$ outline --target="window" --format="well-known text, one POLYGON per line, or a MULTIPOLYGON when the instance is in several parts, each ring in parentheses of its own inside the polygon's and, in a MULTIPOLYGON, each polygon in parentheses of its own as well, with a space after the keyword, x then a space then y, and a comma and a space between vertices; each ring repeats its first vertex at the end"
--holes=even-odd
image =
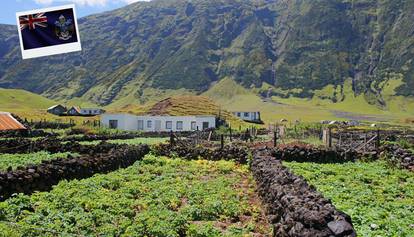
POLYGON ((183 130, 183 121, 177 121, 176 125, 176 129, 179 130, 183 130))
POLYGON ((166 121, 166 129, 172 129, 172 121, 166 121))
POLYGON ((241 117, 241 113, 239 111, 237 114, 237 117, 241 117))
POLYGON ((149 120, 147 122, 147 128, 152 128, 152 122, 153 121, 149 120))
POLYGON ((209 127, 209 122, 203 122, 202 127, 203 125, 203 130, 210 128, 209 127))
POLYGON ((245 112, 244 115, 244 117, 249 117, 249 113, 247 112, 245 112))
POLYGON ((191 123, 191 130, 196 130, 197 128, 196 123, 197 122, 193 121, 191 123))
POLYGON ((138 120, 138 130, 144 130, 144 121, 142 120, 138 120))
POLYGON ((118 127, 118 120, 109 120, 109 128, 112 129, 117 129, 118 127))

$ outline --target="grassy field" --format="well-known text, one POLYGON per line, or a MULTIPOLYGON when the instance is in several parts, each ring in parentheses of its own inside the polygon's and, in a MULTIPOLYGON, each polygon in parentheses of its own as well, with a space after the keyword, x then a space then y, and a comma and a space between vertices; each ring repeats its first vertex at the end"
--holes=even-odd
MULTIPOLYGON (((234 110, 261 111, 262 119, 269 123, 277 122, 281 119, 287 119, 291 121, 299 120, 305 122, 318 122, 322 120, 383 120, 395 123, 404 123, 410 121, 410 118, 414 118, 414 98, 405 98, 400 96, 396 96, 394 91, 396 87, 401 84, 401 80, 391 80, 386 84, 383 85, 383 97, 387 102, 387 106, 383 108, 368 103, 363 95, 355 96, 351 89, 350 81, 345 83, 343 91, 343 98, 337 98, 339 102, 334 103, 329 99, 320 99, 323 98, 331 98, 334 94, 338 94, 341 92, 332 86, 328 86, 320 90, 315 91, 315 96, 311 99, 303 99, 294 97, 284 98, 274 96, 265 101, 257 95, 258 89, 246 89, 235 83, 231 78, 226 78, 210 88, 204 95, 210 97, 225 109, 230 110, 234 110)), ((266 90, 270 88, 276 89, 268 85, 264 85, 262 89, 266 90)), ((288 92, 280 91, 283 94, 288 92)))
POLYGON ((73 120, 80 125, 84 120, 92 120, 98 118, 90 117, 87 118, 83 117, 78 117, 74 116, 62 117, 57 116, 47 113, 46 109, 53 105, 58 104, 58 102, 48 99, 40 95, 35 94, 24 90, 12 89, 6 89, 0 88, 0 111, 10 112, 15 114, 23 118, 31 119, 37 121, 45 119, 51 121, 70 122, 68 121, 73 120))
POLYGON ((351 216, 355 228, 360 236, 387 236, 412 237, 414 232, 414 173, 404 170, 389 168, 385 162, 381 161, 365 163, 360 162, 340 164, 322 164, 306 163, 284 162, 284 165, 288 167, 296 174, 304 176, 306 180, 324 194, 325 197, 331 199, 336 207, 351 216))
MULTIPOLYGON (((65 158, 71 153, 61 153, 51 154, 47 152, 43 151, 41 152, 34 153, 28 154, 0 154, 0 171, 4 171, 11 167, 14 169, 20 166, 24 167, 30 164, 38 164, 42 162, 44 160, 50 160, 60 158, 65 158)), ((78 154, 72 154, 70 155, 75 156, 78 154)))
POLYGON ((20 195, 0 203, 0 233, 6 236, 54 236, 58 233, 65 236, 81 235, 86 236, 198 236, 269 236, 271 230, 265 219, 260 203, 254 191, 255 187, 247 166, 239 166, 232 162, 223 161, 213 162, 201 160, 195 161, 186 161, 179 159, 170 159, 148 155, 142 161, 136 162, 133 166, 107 174, 96 175, 88 179, 60 182, 51 192, 38 192, 30 196, 20 195))

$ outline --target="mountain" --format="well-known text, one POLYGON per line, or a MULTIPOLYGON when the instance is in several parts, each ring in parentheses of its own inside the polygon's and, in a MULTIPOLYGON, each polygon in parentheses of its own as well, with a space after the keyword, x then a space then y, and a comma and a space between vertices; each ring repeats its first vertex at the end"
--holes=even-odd
POLYGON ((154 0, 150 2, 139 2, 117 10, 81 18, 79 24, 83 51, 81 52, 21 61, 16 26, 0 25, 0 87, 24 89, 57 100, 80 100, 102 105, 114 103, 124 104, 138 101, 143 103, 154 98, 166 97, 172 94, 200 94, 212 88, 224 78, 231 78, 238 84, 264 98, 286 98, 290 97, 327 99, 335 103, 346 100, 345 85, 350 84, 353 96, 361 96, 370 104, 386 110, 388 101, 383 91, 388 82, 398 82, 393 95, 413 98, 414 91, 414 2, 405 0, 257 0, 253 1, 235 0, 154 0), (322 93, 327 87, 331 88, 328 93, 322 93))

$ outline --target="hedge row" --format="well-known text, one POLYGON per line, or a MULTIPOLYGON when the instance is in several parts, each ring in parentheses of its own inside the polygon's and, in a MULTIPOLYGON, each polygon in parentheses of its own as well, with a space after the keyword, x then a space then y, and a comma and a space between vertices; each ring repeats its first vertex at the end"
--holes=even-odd
POLYGON ((260 154, 256 154, 253 158, 251 169, 258 186, 258 192, 267 206, 267 211, 274 229, 273 236, 284 237, 290 237, 294 236, 301 237, 326 237, 330 236, 345 237, 357 236, 350 217, 344 213, 338 210, 314 188, 310 186, 300 177, 293 174, 286 168, 282 166, 281 161, 267 154, 266 155, 260 154))
POLYGON ((32 165, 12 171, 6 172, 0 172, 0 200, 4 200, 15 193, 22 193, 29 194, 35 191, 47 191, 61 180, 81 179, 89 177, 97 173, 105 173, 130 166, 136 161, 142 159, 150 150, 147 145, 141 145, 137 146, 119 146, 118 148, 111 150, 107 153, 91 155, 84 155, 80 157, 70 157, 44 161, 38 165, 32 165))

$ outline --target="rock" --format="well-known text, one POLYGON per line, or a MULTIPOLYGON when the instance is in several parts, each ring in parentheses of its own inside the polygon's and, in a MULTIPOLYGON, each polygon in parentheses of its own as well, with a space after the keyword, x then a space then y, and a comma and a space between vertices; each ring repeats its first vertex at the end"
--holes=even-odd
POLYGON ((341 221, 332 221, 328 223, 328 226, 331 231, 337 236, 341 236, 345 234, 349 234, 353 232, 354 232, 353 228, 351 224, 344 220, 339 220, 341 221))

